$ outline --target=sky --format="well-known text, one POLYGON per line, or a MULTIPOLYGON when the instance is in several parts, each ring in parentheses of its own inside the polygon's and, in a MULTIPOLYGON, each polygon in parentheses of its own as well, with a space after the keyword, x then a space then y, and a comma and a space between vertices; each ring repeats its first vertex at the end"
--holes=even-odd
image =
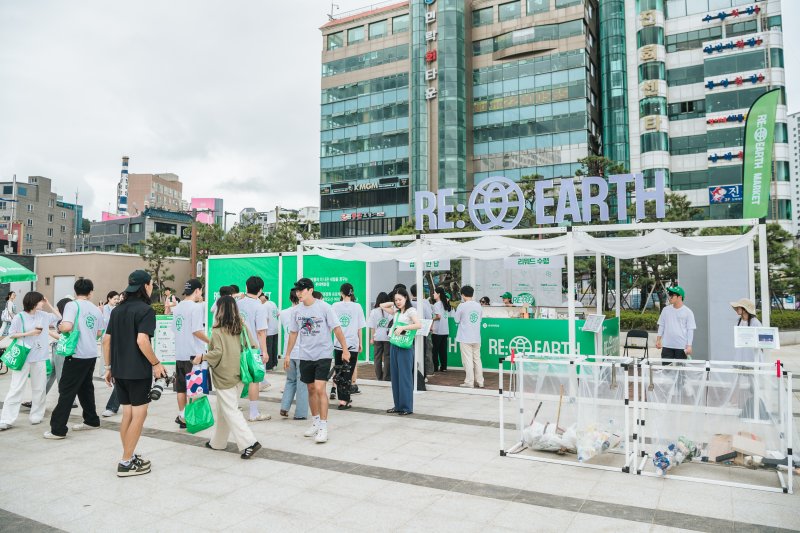
MULTIPOLYGON (((76 190, 86 218, 98 219, 102 210, 114 209, 122 155, 130 156, 130 173, 176 173, 184 184, 184 197, 223 197, 226 211, 238 212, 247 206, 262 210, 319 205, 320 58, 323 45, 319 29, 328 19, 332 2, 321 0, 135 0, 1 0, 0 5, 0 182, 35 175, 52 178, 57 193, 74 202, 76 190)), ((800 49, 800 32, 784 32, 789 112, 800 111, 800 62, 794 61, 791 51, 800 49)), ((800 0, 783 0, 784 29, 800 19, 800 0)), ((337 15, 375 3, 363 0, 335 0, 337 15)))

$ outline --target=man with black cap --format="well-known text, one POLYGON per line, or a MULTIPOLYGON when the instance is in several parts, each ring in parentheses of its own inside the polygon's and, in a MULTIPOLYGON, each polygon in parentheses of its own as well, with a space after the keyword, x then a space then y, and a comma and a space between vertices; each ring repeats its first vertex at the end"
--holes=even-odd
POLYGON ((340 325, 339 319, 330 305, 323 301, 314 299, 314 283, 308 278, 302 278, 295 283, 295 292, 301 303, 296 306, 293 319, 289 325, 289 337, 285 352, 284 369, 288 370, 292 351, 297 343, 299 348, 297 357, 300 361, 299 368, 301 381, 308 385, 309 405, 313 419, 312 426, 303 434, 307 437, 314 437, 317 444, 327 442, 328 436, 327 420, 328 410, 328 399, 326 393, 326 386, 330 370, 334 347, 331 338, 332 331, 342 347, 342 360, 350 362, 350 354, 347 348, 348 344, 340 325))
POLYGON ((683 302, 685 295, 684 289, 677 285, 667 289, 668 299, 671 304, 663 309, 658 321, 658 332, 656 342, 656 348, 661 349, 661 359, 685 359, 692 354, 692 348, 693 336, 696 325, 693 313, 683 302))
POLYGON ((147 415, 150 390, 153 378, 166 377, 166 370, 153 352, 151 340, 155 332, 156 316, 150 302, 153 286, 150 274, 142 270, 137 270, 129 275, 124 301, 112 311, 103 340, 103 352, 106 365, 105 380, 109 387, 115 384, 123 414, 120 430, 123 454, 117 468, 118 478, 140 475, 150 472, 151 463, 134 453, 147 415))
POLYGON ((185 375, 192 372, 193 358, 206 352, 208 340, 205 330, 205 308, 202 302, 202 285, 199 280, 194 278, 187 281, 184 286, 183 300, 174 307, 172 311, 173 319, 172 326, 175 342, 176 378, 173 383, 174 390, 177 394, 178 414, 175 421, 183 430, 186 426, 184 412, 187 401, 185 375))

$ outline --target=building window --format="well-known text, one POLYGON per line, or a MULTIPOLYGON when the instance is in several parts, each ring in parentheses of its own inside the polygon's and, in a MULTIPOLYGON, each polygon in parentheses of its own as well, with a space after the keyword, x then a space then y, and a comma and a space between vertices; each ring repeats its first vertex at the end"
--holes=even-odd
POLYGON ((520 18, 521 14, 521 2, 518 0, 506 3, 498 6, 499 21, 501 22, 515 19, 520 18))
POLYGON ((365 40, 365 33, 363 25, 358 27, 347 29, 347 41, 348 45, 359 43, 365 40))
POLYGON ((392 34, 407 32, 409 28, 409 15, 405 14, 392 18, 392 34))
POLYGON ((61 218, 65 220, 66 220, 67 216, 66 215, 66 211, 62 211, 61 214, 61 218))
POLYGON ((640 116, 659 115, 667 115, 667 102, 666 98, 660 97, 649 97, 640 101, 640 116))
POLYGON ((6 195, 13 194, 13 186, 11 185, 7 185, 9 186, 3 186, 3 194, 6 195))
POLYGON ((65 233, 66 231, 66 227, 65 225, 61 225, 60 228, 61 233, 65 233))
POLYGON ((53 214, 48 214, 48 222, 51 223, 53 222, 54 218, 53 214))
POLYGON ((27 210, 28 212, 32 212, 34 211, 34 207, 33 204, 27 204, 27 210))
POLYGON ((385 37, 388 33, 387 20, 380 21, 369 24, 369 40, 385 37))
POLYGON ((133 233, 140 233, 142 230, 142 224, 140 223, 132 223, 130 227, 130 232, 133 233))
POLYGON ((673 52, 701 48, 703 42, 711 40, 719 39, 723 36, 721 27, 717 26, 688 32, 673 34, 666 36, 666 52, 673 52))
POLYGON ((706 60, 704 66, 704 73, 706 77, 719 76, 726 74, 763 69, 766 67, 766 58, 763 49, 758 51, 735 54, 706 60))
POLYGON ((705 100, 696 100, 692 101, 689 101, 670 103, 668 107, 668 112, 669 120, 681 120, 704 117, 705 115, 705 100))
POLYGON ((676 137, 670 138, 669 143, 669 150, 671 155, 685 155, 706 152, 708 147, 706 137, 703 133, 699 135, 676 137))
POLYGON ((664 45, 664 31, 663 27, 657 26, 649 26, 651 27, 646 27, 640 30, 637 35, 638 41, 638 47, 655 44, 660 45, 664 45))
POLYGON ((784 68, 784 57, 782 48, 770 48, 770 67, 775 68, 784 68))
POLYGON ((48 237, 52 237, 53 235, 53 228, 48 228, 47 231, 47 235, 48 237))
POLYGON ((172 235, 177 235, 177 224, 172 224, 159 222, 155 222, 155 231, 158 233, 162 233, 172 235))
POLYGON ((26 233, 25 238, 25 242, 32 242, 33 240, 32 234, 28 233, 26 233))
POLYGON ((17 195, 20 196, 27 196, 27 188, 20 185, 18 185, 17 188, 17 195))
POLYGON ((47 250, 52 250, 52 247, 53 243, 51 242, 47 242, 47 250))
POLYGON ((343 38, 343 32, 339 32, 327 35, 327 50, 332 50, 340 48, 344 46, 343 38))
POLYGON ((7 203, 2 201, 0 201, 0 210, 4 210, 7 209, 7 203))
POLYGON ((25 255, 32 255, 32 249, 30 248, 26 248, 25 251, 25 255))
POLYGON ((483 8, 484 9, 473 10, 472 14, 473 18, 472 21, 473 27, 477 27, 494 23, 493 12, 493 7, 483 8))
POLYGON ((29 227, 33 227, 33 219, 29 219, 31 218, 27 219, 26 224, 29 227))
POLYGON ((564 8, 576 5, 582 4, 583 0, 555 0, 555 5, 556 9, 564 8))
POLYGON ((127 232, 127 225, 125 224, 119 224, 119 234, 126 234, 127 232))
POLYGON ((667 133, 663 132, 655 132, 653 133, 648 133, 641 135, 640 139, 641 141, 641 152, 643 153, 655 151, 669 151, 669 139, 667 133))
POLYGON ((665 64, 662 62, 649 62, 639 66, 639 80, 640 82, 648 80, 661 80, 665 79, 665 64))
POLYGON ((666 77, 668 86, 679 86, 697 83, 702 83, 704 80, 704 67, 702 64, 691 66, 671 69, 666 71, 666 77))
POLYGON ((53 208, 55 204, 53 199, 50 199, 48 203, 48 207, 51 208, 53 208))

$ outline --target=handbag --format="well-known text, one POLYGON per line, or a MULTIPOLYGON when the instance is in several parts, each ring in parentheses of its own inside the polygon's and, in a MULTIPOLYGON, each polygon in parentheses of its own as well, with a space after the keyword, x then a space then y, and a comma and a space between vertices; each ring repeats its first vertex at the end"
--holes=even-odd
POLYGON ((194 365, 191 372, 185 374, 186 384, 187 397, 194 398, 209 394, 209 372, 206 363, 205 367, 202 365, 194 365))
POLYGON ((405 331, 401 334, 396 334, 395 331, 398 326, 405 326, 406 324, 399 321, 400 312, 398 312, 394 318, 392 327, 390 331, 389 339, 389 343, 399 348, 408 349, 413 345, 415 335, 417 330, 411 330, 405 331))
POLYGON ((80 305, 75 301, 77 308, 77 313, 74 321, 72 330, 68 332, 62 332, 56 345, 55 354, 64 357, 75 355, 80 334, 79 329, 80 305))
POLYGON ((265 374, 264 366, 256 351, 252 348, 247 331, 244 327, 240 338, 241 344, 240 369, 242 382, 244 386, 241 394, 241 398, 246 398, 248 391, 248 385, 251 383, 259 383, 264 380, 265 374))
MULTIPOLYGON (((18 371, 22 369, 32 348, 30 348, 20 343, 18 338, 12 341, 12 342, 4 352, 1 358, 8 368, 18 371)), ((20 318, 22 323, 22 333, 25 333, 25 326, 23 317, 20 314, 20 318)))
POLYGON ((184 413, 186 424, 186 429, 188 433, 193 434, 209 428, 214 425, 214 419, 211 407, 207 396, 203 396, 198 399, 192 401, 186 405, 184 413))

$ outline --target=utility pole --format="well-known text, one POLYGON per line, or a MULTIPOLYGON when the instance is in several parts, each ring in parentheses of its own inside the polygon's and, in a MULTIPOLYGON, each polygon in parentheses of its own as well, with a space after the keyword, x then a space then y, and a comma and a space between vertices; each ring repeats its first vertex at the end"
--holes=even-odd
POLYGON ((197 228, 196 224, 197 216, 197 210, 195 207, 192 211, 191 242, 190 248, 191 248, 190 258, 191 264, 191 277, 194 278, 197 276, 197 228))

